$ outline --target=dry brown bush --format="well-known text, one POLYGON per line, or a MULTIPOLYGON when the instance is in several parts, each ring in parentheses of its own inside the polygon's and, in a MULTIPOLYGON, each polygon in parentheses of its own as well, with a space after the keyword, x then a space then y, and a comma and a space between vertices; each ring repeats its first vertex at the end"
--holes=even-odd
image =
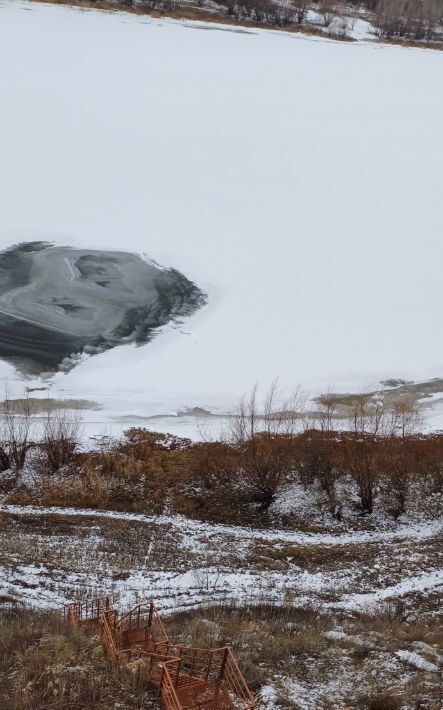
POLYGON ((267 510, 280 492, 289 481, 296 468, 296 462, 294 456, 294 439, 302 418, 306 397, 298 390, 290 398, 282 398, 275 382, 264 397, 263 404, 259 405, 256 386, 250 395, 242 399, 238 408, 231 420, 228 441, 238 454, 239 460, 239 470, 238 485, 244 496, 252 503, 256 504, 262 512, 267 510))
POLYGON ((18 466, 29 450, 38 452, 37 475, 31 486, 15 472, 10 480, 2 477, 2 487, 10 502, 37 502, 47 505, 67 505, 153 513, 179 513, 202 519, 228 523, 285 525, 292 527, 314 525, 320 511, 323 523, 334 518, 340 521, 353 504, 348 482, 354 481, 359 494, 361 511, 370 514, 378 497, 385 510, 397 518, 413 503, 416 509, 435 515, 443 508, 443 434, 418 434, 416 405, 379 398, 373 394, 355 396, 350 408, 349 431, 340 431, 337 410, 343 403, 332 394, 319 398, 317 410, 308 416, 303 413, 304 400, 300 393, 284 401, 273 386, 259 406, 256 390, 242 402, 231 420, 228 434, 224 440, 194 444, 189 440, 136 428, 128 429, 121 441, 103 439, 95 450, 79 453, 75 450, 77 422, 51 414, 41 443, 32 443, 27 432, 29 424, 24 420, 24 436, 18 436, 12 422, 12 442, 3 440, 3 450, 8 453, 17 449, 18 466), (289 490, 294 496, 294 481, 307 486, 319 483, 312 492, 312 521, 306 511, 299 517, 290 511, 276 515, 271 506, 289 490))
POLYGON ((21 471, 25 465, 27 454, 32 445, 32 431, 33 427, 32 410, 28 397, 23 399, 15 399, 10 397, 7 390, 2 404, 0 444, 2 465, 5 470, 10 467, 17 473, 21 471))
POLYGON ((46 472, 53 473, 72 462, 74 458, 75 451, 78 445, 81 423, 78 413, 74 412, 70 412, 65 409, 59 408, 55 408, 48 403, 47 410, 45 414, 42 439, 39 446, 40 457, 39 458, 39 466, 46 472))

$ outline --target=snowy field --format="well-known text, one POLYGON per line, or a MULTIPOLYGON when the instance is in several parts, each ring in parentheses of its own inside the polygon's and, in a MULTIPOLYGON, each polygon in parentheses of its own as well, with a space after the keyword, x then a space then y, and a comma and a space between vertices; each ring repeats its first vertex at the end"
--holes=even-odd
MULTIPOLYGON (((441 168, 443 161, 443 58, 440 52, 400 48, 366 42, 350 44, 284 33, 190 23, 0 0, 0 200, 0 247, 35 238, 83 248, 133 251, 178 269, 208 294, 209 304, 178 326, 163 329, 154 342, 139 348, 124 346, 84 361, 67 375, 57 375, 48 383, 22 380, 8 364, 0 364, 0 379, 20 395, 25 387, 49 386, 53 395, 94 400, 104 408, 87 414, 89 434, 115 430, 126 424, 199 406, 217 414, 231 410, 240 395, 258 381, 264 388, 277 376, 284 390, 301 384, 312 392, 326 389, 357 390, 389 377, 418 381, 442 376, 442 331, 440 325, 442 243, 441 168)), ((152 427, 195 435, 196 422, 192 416, 152 420, 152 427)), ((442 421, 437 404, 431 415, 436 426, 442 421)))
MULTIPOLYGON (((348 701, 354 709, 368 707, 357 700, 364 691, 374 695, 378 688, 404 698, 403 710, 418 708, 417 698, 430 702, 422 707, 440 710, 442 649, 438 644, 438 619, 443 581, 441 562, 441 523, 428 521, 412 524, 392 525, 392 529, 355 532, 306 532, 282 530, 258 530, 193 521, 181 516, 154 516, 107 511, 0 505, 0 543, 4 559, 0 572, 0 604, 21 603, 51 610, 72 599, 85 599, 100 593, 111 593, 118 608, 123 612, 144 599, 155 598, 169 628, 172 622, 183 633, 192 625, 189 617, 174 622, 176 612, 201 614, 198 628, 213 633, 213 646, 225 639, 211 604, 226 609, 235 604, 247 616, 266 603, 272 644, 276 645, 276 666, 260 665, 265 683, 259 691, 263 709, 336 710, 348 701), (286 623, 283 636, 293 650, 288 659, 276 628, 275 609, 292 613, 299 623, 286 623), (316 618, 312 639, 302 642, 303 612, 316 618)), ((259 657, 264 631, 249 618, 247 629, 237 623, 232 638, 244 666, 249 638, 254 658, 259 657)))
POLYGON ((40 608, 57 608, 71 600, 111 593, 127 609, 145 598, 147 593, 158 601, 163 610, 175 610, 207 603, 226 602, 234 600, 250 603, 266 600, 282 604, 292 593, 299 604, 309 604, 316 600, 331 608, 353 611, 374 611, 389 599, 408 598, 413 608, 414 595, 418 595, 424 608, 426 596, 441 594, 443 582, 440 547, 442 528, 441 522, 432 521, 397 526, 393 529, 333 534, 278 530, 252 530, 237 526, 207 524, 180 516, 160 516, 69 508, 48 508, 0 504, 3 527, 0 537, 4 558, 0 573, 2 600, 8 599, 40 608), (318 556, 321 552, 325 557, 321 563, 318 556))

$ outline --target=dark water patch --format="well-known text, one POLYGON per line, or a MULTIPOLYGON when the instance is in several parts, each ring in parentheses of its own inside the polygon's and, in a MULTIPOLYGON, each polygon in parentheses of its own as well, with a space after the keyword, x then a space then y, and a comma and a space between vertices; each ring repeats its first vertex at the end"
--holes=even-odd
POLYGON ((159 327, 190 315, 205 303, 205 297, 198 287, 176 269, 164 269, 132 253, 57 247, 45 242, 30 242, 14 246, 0 254, 0 357, 15 365, 21 371, 32 375, 72 369, 82 354, 97 354, 121 344, 132 343, 140 345, 148 342, 159 327))

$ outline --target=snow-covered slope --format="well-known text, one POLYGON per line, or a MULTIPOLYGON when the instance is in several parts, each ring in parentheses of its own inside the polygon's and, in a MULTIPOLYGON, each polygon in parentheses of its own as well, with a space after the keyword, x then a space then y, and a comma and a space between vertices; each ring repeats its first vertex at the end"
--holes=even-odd
MULTIPOLYGON (((439 52, 360 43, 351 44, 274 32, 210 26, 4 0, 0 4, 0 246, 36 237, 81 247, 134 250, 181 271, 209 294, 209 304, 178 327, 166 329, 152 343, 140 348, 121 347, 86 361, 68 374, 54 377, 53 391, 100 401, 105 407, 94 428, 103 427, 113 416, 162 414, 196 406, 225 411, 256 381, 265 386, 277 375, 283 387, 359 387, 387 376, 417 379, 441 375, 442 332, 440 322, 442 242, 441 169, 443 162, 443 58, 439 52)), ((1 363, 0 376, 9 383, 17 376, 11 367, 1 363)), ((23 384, 15 379, 14 390, 21 391, 23 384)))

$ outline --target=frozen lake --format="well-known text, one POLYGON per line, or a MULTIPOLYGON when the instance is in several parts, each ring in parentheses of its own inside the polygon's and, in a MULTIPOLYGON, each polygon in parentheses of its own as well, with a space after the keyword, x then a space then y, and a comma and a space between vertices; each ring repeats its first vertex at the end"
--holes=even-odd
MULTIPOLYGON (((4 0, 0 2, 0 248, 28 240, 43 240, 79 248, 141 253, 165 267, 177 268, 208 295, 208 304, 181 323, 167 326, 148 345, 116 347, 44 382, 24 379, 8 363, 0 363, 0 380, 15 391, 49 384, 53 395, 94 399, 105 407, 90 417, 90 431, 119 427, 118 420, 132 421, 198 407, 217 413, 230 410, 240 395, 258 381, 264 388, 277 376, 283 389, 301 384, 313 391, 332 388, 359 389, 389 377, 418 381, 442 376, 442 335, 440 324, 443 242, 442 182, 443 148, 443 56, 440 52, 366 43, 343 43, 270 31, 202 31, 202 25, 4 0)), ((191 434, 195 423, 184 417, 177 430, 191 434)))

